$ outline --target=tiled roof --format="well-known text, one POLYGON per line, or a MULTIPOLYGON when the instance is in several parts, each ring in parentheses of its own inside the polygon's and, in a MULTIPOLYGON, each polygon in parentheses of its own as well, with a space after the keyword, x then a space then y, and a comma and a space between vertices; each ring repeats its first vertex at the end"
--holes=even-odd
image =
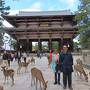
POLYGON ((71 10, 63 10, 61 11, 45 11, 35 12, 23 11, 19 11, 19 14, 15 15, 18 16, 48 16, 61 15, 61 16, 64 15, 74 15, 69 11, 71 10))

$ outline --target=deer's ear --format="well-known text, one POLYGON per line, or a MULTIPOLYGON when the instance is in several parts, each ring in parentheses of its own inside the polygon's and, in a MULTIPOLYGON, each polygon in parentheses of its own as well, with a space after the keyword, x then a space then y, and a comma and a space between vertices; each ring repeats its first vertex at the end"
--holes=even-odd
POLYGON ((1 66, 1 68, 6 68, 6 66, 1 66))
POLYGON ((90 76, 90 71, 89 74, 90 76))
POLYGON ((49 81, 46 81, 46 85, 48 82, 49 81))

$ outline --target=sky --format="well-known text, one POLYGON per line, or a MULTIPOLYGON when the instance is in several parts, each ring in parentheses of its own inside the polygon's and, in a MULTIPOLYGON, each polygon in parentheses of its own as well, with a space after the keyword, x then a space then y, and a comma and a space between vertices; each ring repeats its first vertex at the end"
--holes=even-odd
POLYGON ((10 8, 10 14, 15 14, 19 12, 17 11, 51 11, 66 10, 72 10, 70 11, 74 12, 78 10, 79 0, 5 0, 6 6, 10 6, 11 10, 10 8))

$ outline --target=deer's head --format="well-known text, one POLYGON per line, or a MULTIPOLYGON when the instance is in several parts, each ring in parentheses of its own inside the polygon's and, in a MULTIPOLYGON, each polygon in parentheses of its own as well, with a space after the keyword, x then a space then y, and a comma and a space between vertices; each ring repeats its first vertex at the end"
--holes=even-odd
POLYGON ((46 81, 44 86, 44 90, 46 90, 48 81, 46 81))
POLYGON ((6 66, 1 66, 2 69, 0 70, 2 71, 6 69, 6 66))

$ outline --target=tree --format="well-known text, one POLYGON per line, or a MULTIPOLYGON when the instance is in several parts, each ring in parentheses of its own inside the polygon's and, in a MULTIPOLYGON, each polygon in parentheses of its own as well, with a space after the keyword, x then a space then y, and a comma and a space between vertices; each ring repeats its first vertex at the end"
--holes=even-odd
POLYGON ((4 0, 0 0, 0 46, 4 45, 3 44, 3 34, 4 36, 3 24, 2 25, 3 20, 1 16, 3 14, 8 14, 8 10, 11 8, 9 6, 5 7, 5 1, 4 0))
POLYGON ((15 39, 11 39, 10 42, 10 47, 12 47, 15 51, 17 48, 17 43, 15 39))
POLYGON ((79 0, 80 2, 80 6, 79 4, 78 11, 76 13, 76 17, 75 18, 77 21, 78 28, 79 30, 80 38, 80 42, 83 48, 89 48, 90 50, 90 0, 79 0))
POLYGON ((10 10, 10 6, 5 6, 5 0, 0 0, 0 10, 1 14, 8 14, 9 13, 8 10, 10 10))

